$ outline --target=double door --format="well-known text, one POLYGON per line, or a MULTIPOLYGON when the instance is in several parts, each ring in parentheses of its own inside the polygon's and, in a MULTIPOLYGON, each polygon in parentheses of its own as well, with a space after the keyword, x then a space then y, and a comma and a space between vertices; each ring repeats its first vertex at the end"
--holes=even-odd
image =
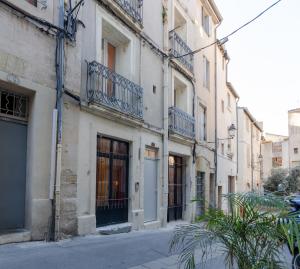
POLYGON ((129 147, 128 143, 105 137, 99 135, 97 139, 97 158, 96 193, 96 223, 97 227, 112 224, 123 223, 128 221, 128 179, 129 147))

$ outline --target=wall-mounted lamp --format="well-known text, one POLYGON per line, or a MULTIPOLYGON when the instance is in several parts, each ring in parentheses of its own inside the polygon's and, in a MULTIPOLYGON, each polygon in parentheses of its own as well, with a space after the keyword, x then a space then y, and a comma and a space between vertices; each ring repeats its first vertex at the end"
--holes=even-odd
POLYGON ((237 130, 234 124, 230 124, 232 125, 228 128, 229 135, 229 139, 233 139, 235 137, 235 133, 237 130))

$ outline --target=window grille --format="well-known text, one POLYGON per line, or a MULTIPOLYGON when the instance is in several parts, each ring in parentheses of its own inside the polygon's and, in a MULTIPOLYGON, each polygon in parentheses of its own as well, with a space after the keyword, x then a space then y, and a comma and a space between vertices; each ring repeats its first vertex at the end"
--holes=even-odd
POLYGON ((0 116, 9 118, 13 118, 21 120, 27 120, 28 114, 28 97, 23 95, 11 92, 5 91, 0 89, 0 116))

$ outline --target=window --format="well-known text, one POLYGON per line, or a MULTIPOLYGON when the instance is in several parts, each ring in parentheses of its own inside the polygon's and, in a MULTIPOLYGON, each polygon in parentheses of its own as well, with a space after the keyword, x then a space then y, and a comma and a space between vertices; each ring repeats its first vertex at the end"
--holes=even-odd
POLYGON ((282 165, 282 158, 280 157, 273 157, 272 160, 272 167, 275 168, 283 166, 282 165))
POLYGON ((222 194, 223 196, 222 191, 222 186, 218 186, 218 209, 220 209, 221 211, 222 207, 222 194))
POLYGON ((231 97, 229 93, 227 93, 227 105, 230 109, 231 105, 231 97))
POLYGON ((0 117, 11 118, 19 119, 20 120, 27 120, 28 114, 28 97, 25 96, 20 94, 17 94, 13 92, 9 92, 5 91, 0 88, 0 117))
POLYGON ((196 182, 196 194, 197 202, 196 206, 197 208, 196 213, 197 211, 197 216, 203 215, 205 211, 205 172, 197 171, 196 182))
POLYGON ((204 70, 203 75, 203 86, 208 89, 210 88, 210 63, 204 55, 203 58, 203 66, 204 70))
POLYGON ((246 122, 245 120, 247 132, 250 132, 250 121, 248 117, 246 115, 246 122))
POLYGON ((156 94, 156 85, 153 85, 153 94, 156 94))
POLYGON ((35 6, 36 8, 37 6, 37 0, 24 0, 27 2, 35 6))
POLYGON ((282 153, 282 144, 279 142, 273 142, 272 145, 272 153, 282 153))
POLYGON ((204 10, 203 6, 202 9, 202 26, 207 35, 210 36, 211 34, 210 16, 208 16, 204 10))
POLYGON ((298 148, 294 148, 294 154, 298 154, 298 148))
POLYGON ((232 144, 231 140, 228 140, 227 148, 227 152, 228 154, 232 153, 232 147, 231 142, 232 144))
POLYGON ((251 158, 250 153, 251 155, 250 151, 250 147, 251 146, 247 145, 247 166, 250 167, 251 163, 251 158))
POLYGON ((200 141, 206 141, 207 139, 207 121, 207 108, 200 104, 199 108, 200 122, 200 141))
POLYGON ((222 143, 221 146, 221 152, 223 156, 225 152, 224 151, 224 143, 222 143))
POLYGON ((223 101, 222 99, 221 104, 222 113, 224 113, 224 107, 225 109, 224 100, 223 101))

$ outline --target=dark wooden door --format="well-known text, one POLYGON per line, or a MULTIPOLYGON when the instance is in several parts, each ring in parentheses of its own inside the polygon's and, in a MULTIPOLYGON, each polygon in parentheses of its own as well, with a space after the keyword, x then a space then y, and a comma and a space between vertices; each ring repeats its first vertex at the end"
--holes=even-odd
POLYGON ((182 219, 183 207, 183 190, 184 186, 183 181, 183 157, 173 156, 169 155, 169 161, 168 192, 168 215, 167 217, 168 221, 173 221, 182 219))
POLYGON ((97 141, 97 158, 96 193, 96 221, 97 227, 110 224, 123 223, 128 221, 128 177, 129 147, 128 143, 105 137, 98 136, 97 141))

